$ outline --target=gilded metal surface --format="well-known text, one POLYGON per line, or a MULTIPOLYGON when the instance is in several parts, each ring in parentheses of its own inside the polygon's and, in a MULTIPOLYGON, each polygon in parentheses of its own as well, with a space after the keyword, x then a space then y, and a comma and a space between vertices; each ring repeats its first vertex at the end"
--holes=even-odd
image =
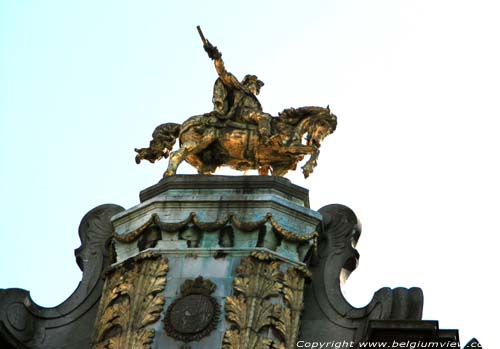
POLYGON ((209 296, 215 289, 216 285, 209 280, 204 280, 201 276, 193 280, 186 280, 181 287, 181 297, 177 299, 169 306, 165 316, 164 323, 165 330, 168 335, 174 338, 185 342, 196 341, 208 335, 216 328, 219 321, 220 311, 220 306, 214 297, 209 296))
POLYGON ((166 276, 168 269, 167 260, 158 255, 150 253, 144 253, 112 269, 108 273, 98 312, 93 342, 93 348, 99 349, 104 348, 112 349, 125 348, 150 348, 155 334, 153 330, 146 327, 159 319, 165 300, 161 293, 164 289, 166 284, 166 276))
POLYGON ((280 237, 286 241, 295 242, 304 242, 317 239, 318 235, 316 231, 306 234, 298 234, 285 229, 273 218, 271 213, 267 213, 263 218, 257 221, 243 222, 237 218, 231 213, 224 218, 217 222, 204 222, 200 221, 196 213, 192 212, 188 217, 180 222, 172 223, 162 222, 158 216, 154 214, 141 226, 126 234, 121 234, 113 233, 113 238, 120 242, 130 243, 138 239, 146 230, 150 225, 155 224, 162 230, 168 232, 176 232, 186 227, 190 224, 203 231, 212 232, 219 230, 229 224, 244 232, 252 232, 269 222, 280 237))
POLYGON ((200 174, 211 174, 220 166, 228 166, 237 170, 257 169, 260 175, 284 176, 289 170, 295 170, 297 164, 307 155, 311 156, 302 168, 304 176, 308 177, 316 165, 322 140, 334 131, 337 123, 335 115, 331 113, 329 107, 312 107, 288 108, 274 117, 264 112, 257 97, 263 84, 255 75, 246 75, 241 82, 226 69, 218 49, 206 40, 199 29, 205 50, 213 61, 219 77, 214 84, 213 97, 214 110, 208 113, 190 118, 182 124, 168 123, 159 126, 155 129, 149 148, 136 149, 136 163, 144 159, 153 162, 170 156, 169 164, 164 176, 174 176, 180 163, 186 161, 197 169, 200 174), (179 149, 172 152, 177 137, 179 140, 179 149))
POLYGON ((227 321, 231 323, 231 328, 226 331, 223 340, 223 349, 257 349, 266 348, 289 349, 295 348, 296 341, 300 324, 300 316, 303 306, 304 273, 290 266, 284 274, 281 270, 283 264, 266 253, 256 252, 250 256, 243 258, 241 263, 236 270, 237 276, 234 280, 233 287, 234 294, 226 299, 225 309, 227 321))

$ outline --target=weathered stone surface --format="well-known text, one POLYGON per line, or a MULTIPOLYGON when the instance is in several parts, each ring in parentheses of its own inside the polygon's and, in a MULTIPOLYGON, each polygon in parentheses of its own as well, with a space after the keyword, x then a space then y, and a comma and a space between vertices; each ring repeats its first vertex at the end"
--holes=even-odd
MULTIPOLYGON (((294 185, 284 178, 253 176, 181 176, 168 177, 158 184, 143 191, 140 204, 112 217, 117 264, 125 263, 143 253, 154 253, 168 260, 168 270, 165 289, 161 291, 165 299, 162 318, 151 326, 155 333, 151 348, 182 347, 184 337, 190 349, 220 348, 227 342, 238 343, 238 348, 245 348, 253 341, 286 343, 286 348, 294 347, 298 329, 306 264, 315 252, 317 233, 322 216, 309 208, 307 190, 294 185), (171 315, 173 304, 182 304, 181 289, 185 283, 200 276, 216 286, 211 295, 222 311, 216 328, 207 333, 182 334, 176 332, 171 320, 163 321, 171 315), (273 337, 267 326, 273 326, 284 334, 273 337), (275 268, 271 276, 260 275, 270 272, 271 265, 275 268), (267 286, 274 290, 266 293, 267 286), (277 314, 282 311, 283 315, 277 318, 277 314), (246 303, 253 305, 247 309, 246 303)), ((177 311, 172 319, 182 322, 177 311)))
POLYGON ((101 295, 103 283, 102 273, 109 262, 109 243, 112 233, 110 221, 111 216, 123 210, 121 206, 107 204, 95 208, 85 215, 80 224, 79 234, 82 245, 75 252, 76 260, 83 273, 82 280, 75 292, 63 303, 53 308, 43 308, 33 302, 28 291, 20 289, 6 289, 0 290, 0 348, 57 348, 74 349, 89 348, 97 309, 97 303, 101 295))
POLYGON ((113 217, 116 244, 117 262, 123 261, 148 247, 172 251, 197 248, 215 253, 229 253, 243 249, 251 252, 256 248, 267 248, 281 256, 296 262, 303 262, 310 251, 321 217, 318 213, 308 208, 307 190, 294 185, 284 178, 255 176, 208 176, 183 175, 166 178, 159 184, 143 191, 148 199, 134 207, 113 217))
POLYGON ((293 184, 287 179, 283 177, 263 176, 221 176, 177 175, 176 176, 164 178, 157 184, 145 189, 140 192, 140 201, 143 202, 167 191, 173 192, 175 189, 188 190, 204 190, 231 189, 241 193, 250 192, 257 193, 272 190, 279 195, 285 196, 291 201, 293 201, 309 209, 309 201, 308 190, 302 187, 293 184))

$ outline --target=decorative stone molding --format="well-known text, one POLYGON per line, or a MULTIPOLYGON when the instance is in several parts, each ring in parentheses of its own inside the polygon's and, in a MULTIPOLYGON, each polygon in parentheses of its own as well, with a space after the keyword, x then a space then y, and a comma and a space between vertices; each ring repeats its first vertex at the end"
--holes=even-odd
POLYGON ((234 214, 229 214, 223 219, 217 222, 202 222, 195 212, 191 212, 187 218, 175 223, 170 223, 162 222, 158 215, 154 214, 141 226, 123 235, 115 233, 113 233, 113 238, 119 242, 130 243, 138 239, 147 229, 154 224, 158 226, 163 231, 171 233, 180 231, 191 224, 202 231, 211 232, 217 231, 228 225, 228 224, 244 232, 250 232, 255 231, 269 222, 275 230, 279 237, 290 242, 305 242, 316 239, 318 234, 317 230, 307 234, 300 234, 285 229, 272 217, 272 213, 267 213, 262 219, 255 221, 242 221, 236 218, 234 214))
POLYGON ((113 217, 115 249, 119 263, 149 248, 165 251, 170 251, 199 248, 223 255, 246 249, 249 253, 258 248, 267 248, 295 262, 304 263, 314 254, 321 215, 305 206, 307 202, 307 190, 294 185, 284 178, 264 178, 260 176, 202 176, 180 175, 164 179, 158 185, 146 190, 148 199, 124 212, 113 217), (151 193, 157 194, 151 197, 151 193))

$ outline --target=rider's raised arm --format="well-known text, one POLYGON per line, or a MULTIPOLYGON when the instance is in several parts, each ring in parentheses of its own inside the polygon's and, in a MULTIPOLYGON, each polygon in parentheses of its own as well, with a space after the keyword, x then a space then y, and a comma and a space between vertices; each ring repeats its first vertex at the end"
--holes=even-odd
POLYGON ((214 62, 216 70, 223 83, 234 88, 241 89, 242 87, 240 83, 235 76, 228 72, 225 68, 223 60, 219 56, 219 58, 214 59, 214 62))
POLYGON ((241 83, 237 80, 235 76, 228 72, 225 68, 221 52, 206 39, 203 34, 199 25, 197 28, 201 38, 203 42, 203 46, 208 55, 214 62, 216 70, 220 78, 225 85, 238 89, 242 89, 241 83))

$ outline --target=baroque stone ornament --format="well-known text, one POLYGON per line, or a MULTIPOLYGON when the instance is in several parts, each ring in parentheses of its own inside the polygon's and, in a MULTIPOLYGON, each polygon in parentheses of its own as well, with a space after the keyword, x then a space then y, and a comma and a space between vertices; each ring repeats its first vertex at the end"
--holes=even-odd
POLYGON ((182 124, 166 123, 155 128, 149 148, 135 149, 137 163, 144 159, 151 162, 170 157, 169 164, 164 177, 175 175, 178 167, 184 160, 197 169, 199 174, 211 174, 220 166, 228 166, 234 169, 244 171, 257 168, 260 175, 284 176, 289 170, 295 170, 297 164, 307 155, 311 156, 302 168, 306 179, 316 166, 321 143, 326 136, 334 132, 337 124, 336 116, 330 112, 329 107, 315 107, 288 108, 274 117, 264 112, 257 96, 264 83, 254 75, 246 75, 241 82, 233 75, 226 70, 220 51, 208 41, 198 27, 205 51, 214 62, 219 77, 215 83, 213 93, 214 111, 190 118, 182 124), (177 139, 179 139, 179 149, 172 152, 177 139))
POLYGON ((312 274, 311 278, 312 282, 307 284, 304 291, 304 300, 305 308, 301 322, 300 340, 307 341, 340 341, 344 340, 358 342, 366 339, 367 327, 372 320, 420 320, 422 316, 423 300, 422 290, 418 288, 406 288, 400 287, 393 289, 386 287, 377 291, 369 304, 361 308, 354 308, 344 297, 341 287, 347 280, 351 272, 355 270, 358 264, 359 253, 355 248, 361 233, 361 225, 353 211, 346 206, 336 204, 323 207, 319 211, 323 217, 323 228, 318 239, 319 248, 316 263, 310 267, 312 274))
POLYGON ((109 270, 97 317, 94 336, 93 347, 97 349, 105 348, 109 349, 126 348, 151 348, 151 344, 155 334, 154 330, 146 327, 157 321, 163 308, 165 301, 164 295, 161 294, 165 287, 168 268, 167 260, 150 252, 145 252, 109 270))
POLYGON ((300 324, 300 317, 303 307, 303 293, 305 274, 297 268, 289 267, 285 273, 281 271, 283 263, 267 253, 257 252, 250 256, 243 258, 236 271, 237 276, 234 280, 233 287, 234 295, 227 298, 225 306, 226 318, 232 325, 225 333, 223 341, 223 349, 258 349, 265 348, 288 349, 295 348, 300 324))
POLYGON ((124 210, 120 205, 106 204, 94 208, 82 218, 78 231, 81 244, 75 251, 76 261, 83 273, 82 279, 77 288, 62 304, 54 307, 43 307, 38 305, 32 300, 29 291, 17 288, 5 289, 0 289, 0 348, 57 348, 74 349, 89 348, 91 344, 91 338, 99 301, 103 287, 103 275, 110 262, 111 257, 109 253, 110 242, 113 230, 110 219, 114 215, 124 210))
POLYGON ((210 296, 217 286, 209 280, 205 280, 200 276, 194 280, 186 280, 181 287, 181 297, 173 301, 168 308, 164 320, 165 330, 168 335, 178 340, 186 342, 197 341, 211 333, 217 326, 220 316, 220 306, 215 298, 210 296))

